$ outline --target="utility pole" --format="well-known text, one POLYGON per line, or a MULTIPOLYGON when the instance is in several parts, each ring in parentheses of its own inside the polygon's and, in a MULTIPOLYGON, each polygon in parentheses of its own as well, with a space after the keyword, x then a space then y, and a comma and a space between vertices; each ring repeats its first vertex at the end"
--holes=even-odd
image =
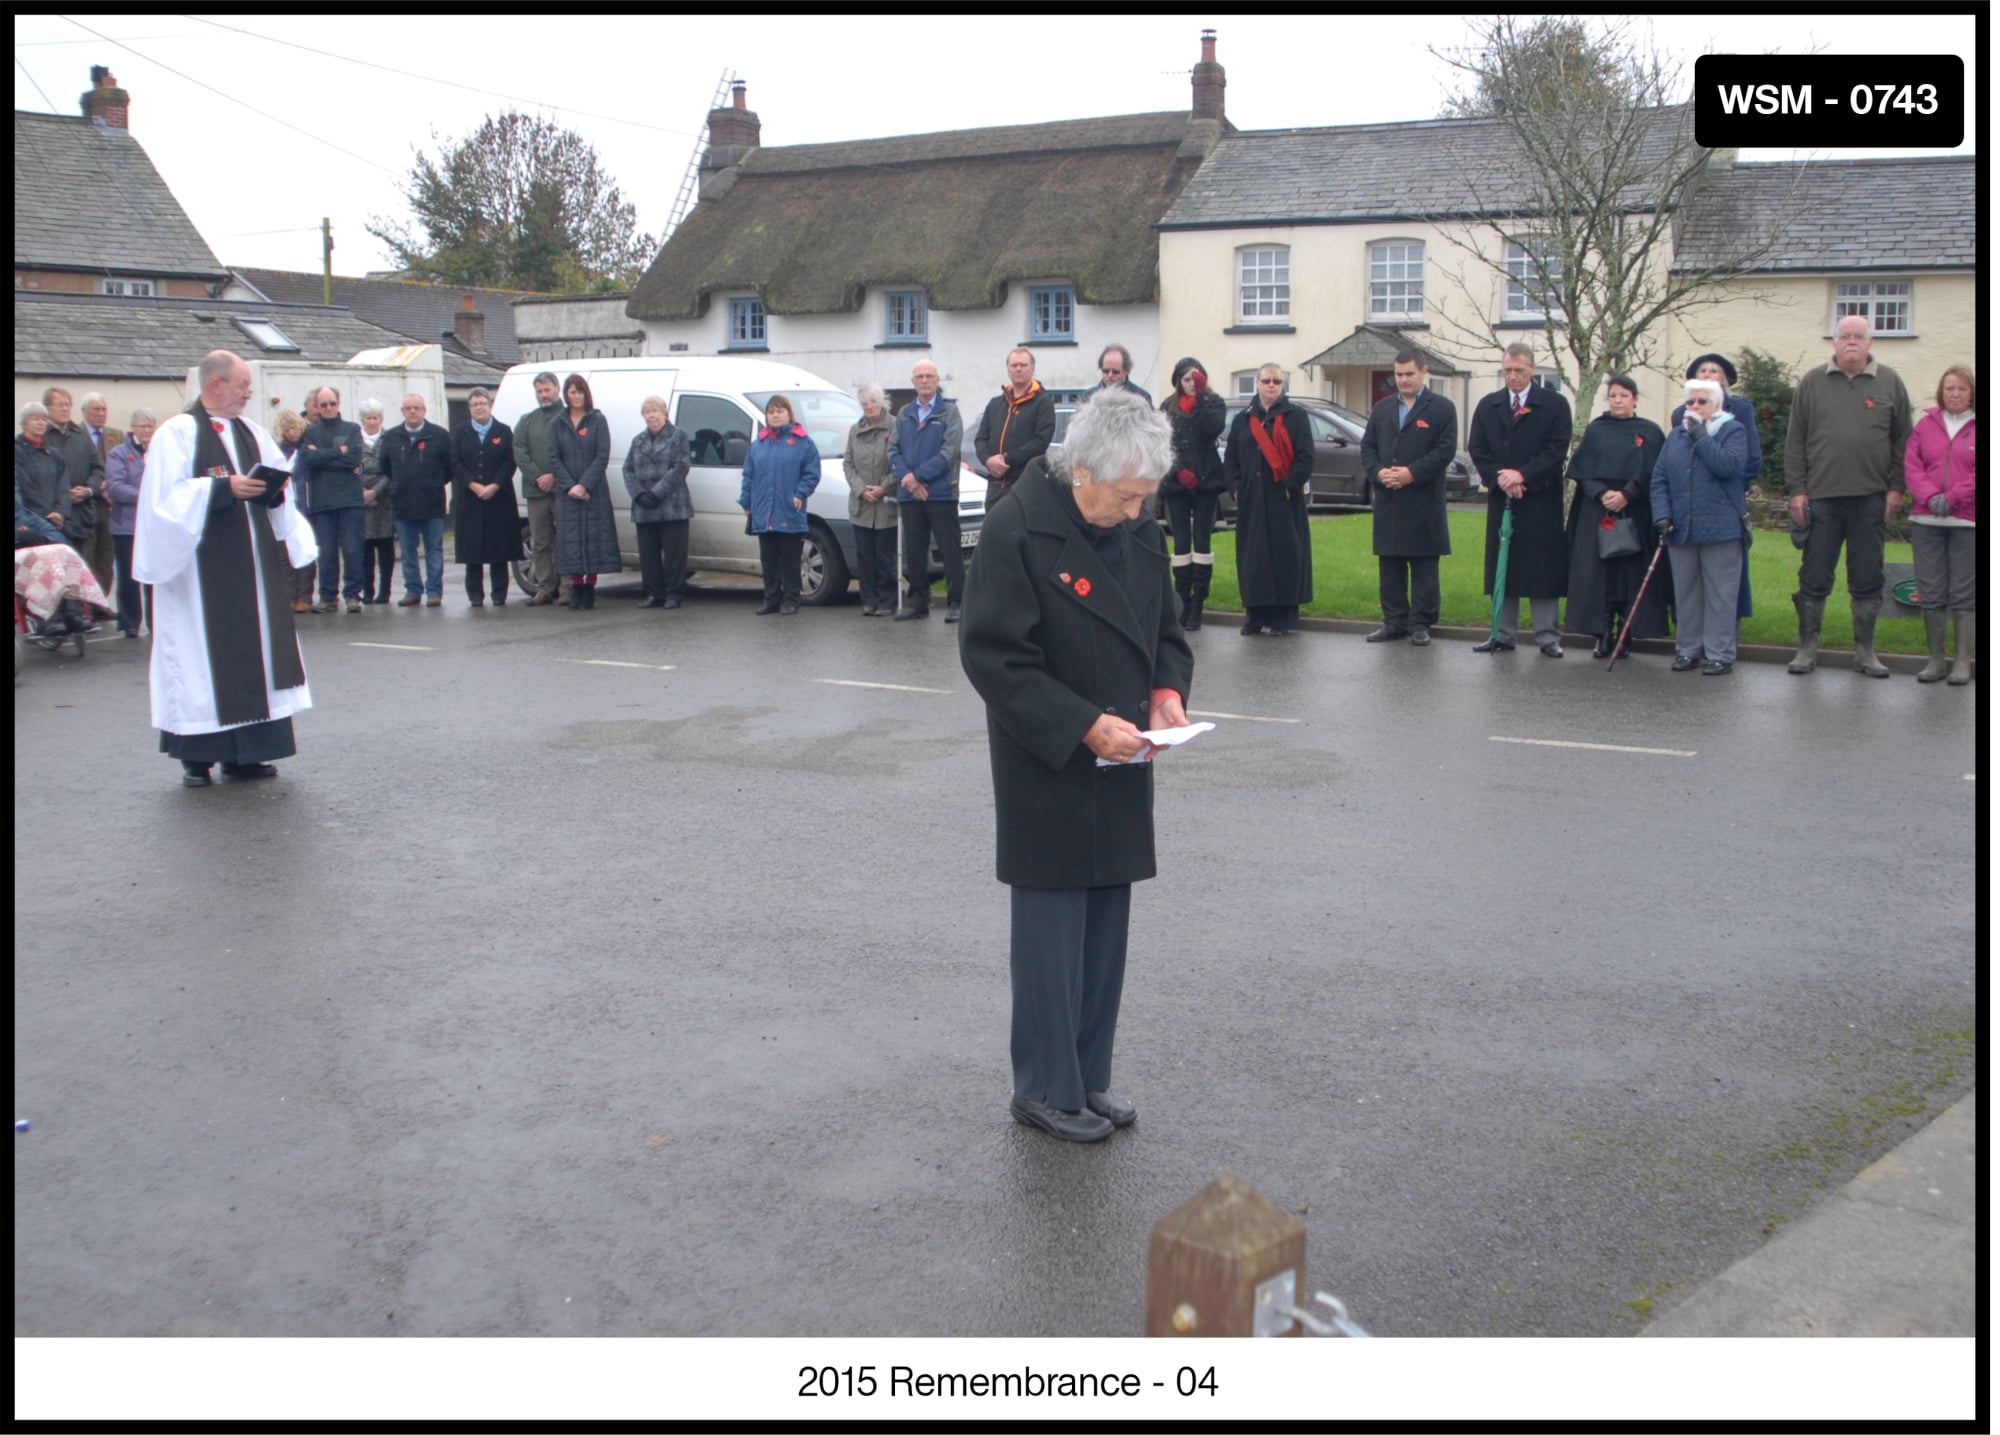
POLYGON ((330 217, 323 217, 322 224, 323 252, 323 303, 330 308, 333 303, 333 293, 331 259, 333 247, 330 224, 330 217))

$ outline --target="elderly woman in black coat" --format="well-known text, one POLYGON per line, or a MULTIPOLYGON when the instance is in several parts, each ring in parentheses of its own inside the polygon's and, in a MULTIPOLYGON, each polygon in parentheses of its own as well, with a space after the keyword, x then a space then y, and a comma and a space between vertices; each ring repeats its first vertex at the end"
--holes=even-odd
POLYGON ((1274 637, 1296 633, 1301 607, 1312 599, 1312 561, 1308 509, 1314 448, 1308 416, 1286 399, 1284 369, 1268 363, 1258 371, 1256 400, 1234 418, 1223 459, 1227 485, 1237 504, 1236 560, 1240 593, 1246 616, 1240 632, 1246 637, 1267 629, 1274 637))
POLYGON ((1637 415, 1638 386, 1630 376, 1620 374, 1607 381, 1607 412, 1593 420, 1569 462, 1568 475, 1577 485, 1568 524, 1569 566, 1565 631, 1595 635, 1594 659, 1608 658, 1616 645, 1621 619, 1631 638, 1666 637, 1670 579, 1660 570, 1646 589, 1643 609, 1633 607, 1657 542, 1650 505, 1650 479, 1667 437, 1656 423, 1637 415), (1623 531, 1639 544, 1633 551, 1609 557, 1600 554, 1607 541, 1599 535, 1623 531))
POLYGON ((1227 486, 1218 444, 1227 422, 1227 409, 1221 397, 1210 390, 1205 368, 1194 357, 1183 357, 1173 368, 1173 392, 1159 405, 1172 427, 1173 456, 1159 489, 1172 532, 1174 583, 1181 600, 1180 622, 1185 630, 1199 630, 1212 579, 1212 534, 1221 495, 1227 486))
POLYGON ((466 566, 465 585, 470 606, 482 607, 485 600, 482 567, 490 574, 493 605, 505 606, 509 585, 508 566, 524 556, 514 476, 517 468, 511 427, 493 417, 491 393, 476 387, 468 397, 469 420, 453 433, 453 507, 456 561, 466 566))
POLYGON ((608 474, 611 443, 608 418, 595 408, 588 382, 576 373, 564 381, 565 408, 550 426, 550 470, 554 477, 556 493, 554 571, 572 577, 572 610, 593 610, 597 575, 620 572, 622 564, 608 474))
POLYGON ((1109 391, 1076 413, 1054 474, 1038 461, 1023 471, 1012 502, 990 508, 966 585, 961 634, 961 664, 986 705, 997 824, 997 876, 1012 887, 1012 1115, 1065 1141, 1096 1141, 1136 1118, 1135 1109, 1109 1091, 1112 1050, 1123 980, 1132 883, 1155 875, 1149 729, 1183 726, 1193 658, 1174 611, 1169 562, 1156 525, 1138 520, 1171 454, 1166 418, 1137 396, 1109 391))

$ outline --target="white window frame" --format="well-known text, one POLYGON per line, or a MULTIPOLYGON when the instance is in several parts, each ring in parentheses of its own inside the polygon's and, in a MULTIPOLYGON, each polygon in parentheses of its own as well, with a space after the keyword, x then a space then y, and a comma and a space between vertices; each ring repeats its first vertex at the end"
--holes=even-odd
POLYGON ((1272 325, 1290 322, 1290 251, 1288 245, 1267 245, 1242 246, 1235 253, 1236 324, 1241 325, 1272 325))
POLYGON ((154 292, 152 281, 143 280, 126 280, 104 279, 102 283, 102 293, 108 296, 152 297, 154 292))
POLYGON ((1254 398, 1256 394, 1256 381, 1259 369, 1232 372, 1231 378, 1232 392, 1233 397, 1254 398))
POLYGON ((1836 280, 1833 285, 1829 337, 1836 331, 1839 320, 1855 313, 1869 319, 1873 338, 1915 338, 1914 311, 1914 282, 1910 279, 1878 279, 1870 277, 1848 280, 1836 280), (1884 314, 1895 316, 1899 310, 1900 323, 1894 327, 1884 327, 1884 314))
POLYGON ((1547 236, 1523 235, 1520 240, 1506 240, 1503 262, 1507 277, 1504 320, 1539 320, 1564 317, 1561 305, 1562 257, 1557 241, 1547 236), (1551 248, 1557 249, 1553 256, 1547 251, 1551 248), (1546 276, 1546 284, 1541 283, 1541 276, 1546 276))
POLYGON ((733 296, 729 301, 729 326, 727 347, 734 349, 768 349, 768 317, 759 296, 733 296))
POLYGON ((1424 285, 1425 247, 1423 241, 1410 239, 1387 239, 1371 243, 1368 250, 1369 320, 1421 320, 1424 312, 1424 285))

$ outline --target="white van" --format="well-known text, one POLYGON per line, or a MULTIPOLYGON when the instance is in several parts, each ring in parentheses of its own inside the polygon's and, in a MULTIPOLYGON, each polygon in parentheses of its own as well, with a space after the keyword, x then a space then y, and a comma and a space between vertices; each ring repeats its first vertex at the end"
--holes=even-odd
MULTIPOLYGON (((757 539, 747 532, 743 510, 738 506, 744 457, 772 394, 783 393, 820 451, 823 478, 806 505, 810 526, 802 557, 801 601, 819 606, 843 599, 857 558, 842 462, 847 433, 861 415, 859 401, 830 383, 792 365, 747 357, 671 355, 655 357, 554 360, 516 365, 507 371, 495 395, 494 414, 511 426, 536 406, 532 380, 537 373, 553 371, 560 381, 578 373, 589 383, 595 407, 608 419, 611 438, 610 479, 622 558, 636 570, 637 546, 621 467, 634 435, 644 428, 639 406, 650 395, 666 399, 671 420, 689 434, 692 464, 688 478, 694 509, 689 535, 689 570, 761 573, 757 539)), ((986 490, 983 481, 962 468, 958 487, 963 548, 971 550, 984 515, 986 490)), ((517 582, 528 587, 525 571, 516 571, 517 582)))

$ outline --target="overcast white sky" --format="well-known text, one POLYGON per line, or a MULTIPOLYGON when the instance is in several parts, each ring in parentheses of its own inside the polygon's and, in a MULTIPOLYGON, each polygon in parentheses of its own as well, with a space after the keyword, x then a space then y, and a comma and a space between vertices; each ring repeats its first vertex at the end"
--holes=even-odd
MULTIPOLYGON (((399 188, 414 155, 510 106, 544 114, 586 137, 654 237, 662 232, 723 70, 740 74, 772 146, 1187 107, 1202 27, 1217 28, 1230 119, 1241 129, 1317 126, 1434 116, 1455 75, 1424 48, 1462 39, 1462 23, 1443 16, 1182 16, 925 16, 913 51, 910 17, 572 18, 530 26, 519 18, 358 17, 316 12, 302 16, 15 16, 15 108, 74 115, 92 64, 107 64, 132 95, 132 128, 212 248, 226 264, 317 271, 321 215, 333 219, 336 273, 391 268, 390 254, 364 229, 371 216, 406 219, 399 188), (255 205, 245 205, 244 173, 261 180, 255 205)), ((1974 18, 1883 13, 1774 16, 1683 14, 1664 8, 1641 24, 1689 67, 1700 52, 1957 53, 1967 62, 1967 151, 1977 63, 1974 18)))

